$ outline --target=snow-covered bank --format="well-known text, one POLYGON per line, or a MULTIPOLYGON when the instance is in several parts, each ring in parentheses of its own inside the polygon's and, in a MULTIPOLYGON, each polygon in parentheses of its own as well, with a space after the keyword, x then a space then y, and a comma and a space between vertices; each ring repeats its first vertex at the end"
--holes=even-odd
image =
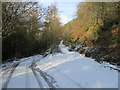
POLYGON ((118 88, 118 72, 114 70, 110 70, 108 67, 104 68, 103 65, 100 64, 94 61, 94 59, 87 58, 83 56, 76 52, 70 52, 68 51, 68 47, 65 47, 61 42, 60 46, 61 50, 63 53, 64 54, 57 54, 53 56, 51 55, 49 55, 37 63, 37 68, 38 68, 43 71, 52 76, 56 82, 54 83, 56 84, 61 88, 118 88))

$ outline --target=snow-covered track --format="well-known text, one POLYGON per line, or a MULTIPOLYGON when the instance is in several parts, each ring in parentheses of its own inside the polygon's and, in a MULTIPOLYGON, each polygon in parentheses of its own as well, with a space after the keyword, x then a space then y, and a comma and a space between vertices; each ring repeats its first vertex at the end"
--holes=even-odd
POLYGON ((25 61, 29 59, 29 58, 25 59, 23 61, 19 61, 19 62, 13 64, 9 67, 8 68, 3 74, 2 72, 2 78, 9 72, 11 68, 12 68, 18 63, 24 62, 25 61))
POLYGON ((39 78, 38 74, 36 72, 35 64, 34 59, 30 67, 38 83, 40 87, 40 88, 44 88, 43 84, 42 83, 39 78))
MULTIPOLYGON (((44 79, 50 88, 55 88, 53 89, 57 88, 52 84, 55 82, 53 77, 46 73, 37 68, 37 70, 44 79), (49 76, 50 80, 48 78, 49 76)), ((58 86, 57 85, 57 87, 58 87, 58 86)))
POLYGON ((12 67, 8 70, 4 76, 7 74, 8 74, 7 78, 3 84, 2 88, 7 88, 7 86, 10 80, 13 73, 16 68, 20 63, 21 62, 17 63, 16 63, 12 66, 14 67, 12 67))
POLYGON ((11 67, 8 69, 3 73, 2 74, 2 78, 8 73, 13 66, 12 64, 12 67, 11 67))
MULTIPOLYGON (((80 88, 82 89, 80 90, 84 90, 83 89, 82 85, 76 82, 66 75, 56 68, 49 64, 50 67, 56 71, 61 74, 70 81, 72 82, 80 88)), ((48 63, 46 62, 45 62, 46 64, 48 63)))
POLYGON ((80 88, 84 88, 81 86, 82 85, 78 83, 73 80, 63 73, 59 70, 54 67, 51 67, 54 69, 65 77, 76 85, 80 88))

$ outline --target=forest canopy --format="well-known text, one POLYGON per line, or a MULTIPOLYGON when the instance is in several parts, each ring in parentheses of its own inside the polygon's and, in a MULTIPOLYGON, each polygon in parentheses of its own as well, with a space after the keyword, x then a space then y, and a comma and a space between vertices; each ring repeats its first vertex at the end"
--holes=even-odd
POLYGON ((54 49, 58 47, 55 47, 59 42, 60 33, 61 25, 59 17, 57 13, 57 9, 55 4, 52 4, 51 6, 44 8, 37 4, 39 3, 35 2, 3 2, 2 5, 2 44, 3 48, 2 46, 3 60, 4 60, 16 57, 19 58, 36 54, 45 52, 48 48, 51 48, 54 49))

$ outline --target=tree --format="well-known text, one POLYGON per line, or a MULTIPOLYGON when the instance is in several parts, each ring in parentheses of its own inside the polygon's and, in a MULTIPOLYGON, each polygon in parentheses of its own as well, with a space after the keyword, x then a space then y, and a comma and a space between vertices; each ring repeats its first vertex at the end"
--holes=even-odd
POLYGON ((71 32, 70 36, 68 36, 72 38, 72 42, 75 42, 76 40, 81 41, 86 41, 90 42, 87 44, 93 43, 101 37, 102 39, 102 36, 104 32, 104 31, 109 30, 109 32, 111 32, 110 30, 113 26, 114 25, 120 24, 119 23, 120 19, 119 18, 120 14, 119 3, 117 2, 111 2, 113 3, 109 2, 82 2, 77 5, 77 13, 76 13, 77 15, 76 19, 75 19, 70 22, 71 23, 64 26, 68 28, 65 28, 66 32, 68 29, 70 33, 71 32))
POLYGON ((58 45, 60 38, 60 32, 61 28, 58 15, 56 6, 54 5, 48 6, 51 7, 46 9, 41 7, 39 7, 41 6, 36 4, 38 3, 28 2, 3 2, 2 9, 2 18, 3 22, 2 35, 2 40, 3 48, 2 46, 3 52, 2 50, 3 56, 3 60, 10 59, 15 57, 19 58, 36 54, 40 53, 42 54, 49 48, 54 49, 52 50, 57 49, 58 51, 58 45))
POLYGON ((46 28, 45 29, 43 34, 44 36, 42 37, 45 37, 46 41, 46 45, 51 47, 52 49, 53 50, 57 48, 57 46, 59 43, 61 35, 61 26, 60 19, 58 15, 58 11, 55 4, 52 4, 52 5, 48 7, 48 9, 47 13, 45 17, 45 23, 44 23, 46 28))
POLYGON ((3 2, 2 7, 2 22, 3 20, 2 29, 2 36, 3 56, 3 60, 14 57, 22 57, 30 55, 34 53, 36 53, 32 51, 34 46, 33 46, 35 42, 35 36, 38 31, 39 26, 40 28, 39 19, 43 16, 40 14, 40 10, 41 9, 37 8, 37 3, 27 2, 29 3, 17 2, 3 2))

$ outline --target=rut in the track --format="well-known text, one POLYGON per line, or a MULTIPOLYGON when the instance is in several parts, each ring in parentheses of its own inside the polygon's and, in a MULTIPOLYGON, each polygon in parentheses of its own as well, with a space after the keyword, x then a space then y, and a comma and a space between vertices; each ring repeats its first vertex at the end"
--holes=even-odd
POLYGON ((40 88, 44 88, 44 87, 41 81, 40 80, 38 74, 34 71, 36 71, 35 66, 35 64, 34 59, 30 67, 37 81, 40 88))
POLYGON ((20 63, 21 62, 14 64, 12 68, 8 70, 6 74, 8 74, 8 76, 5 82, 2 87, 3 88, 7 88, 7 86, 10 80, 13 73, 16 68, 20 63))

